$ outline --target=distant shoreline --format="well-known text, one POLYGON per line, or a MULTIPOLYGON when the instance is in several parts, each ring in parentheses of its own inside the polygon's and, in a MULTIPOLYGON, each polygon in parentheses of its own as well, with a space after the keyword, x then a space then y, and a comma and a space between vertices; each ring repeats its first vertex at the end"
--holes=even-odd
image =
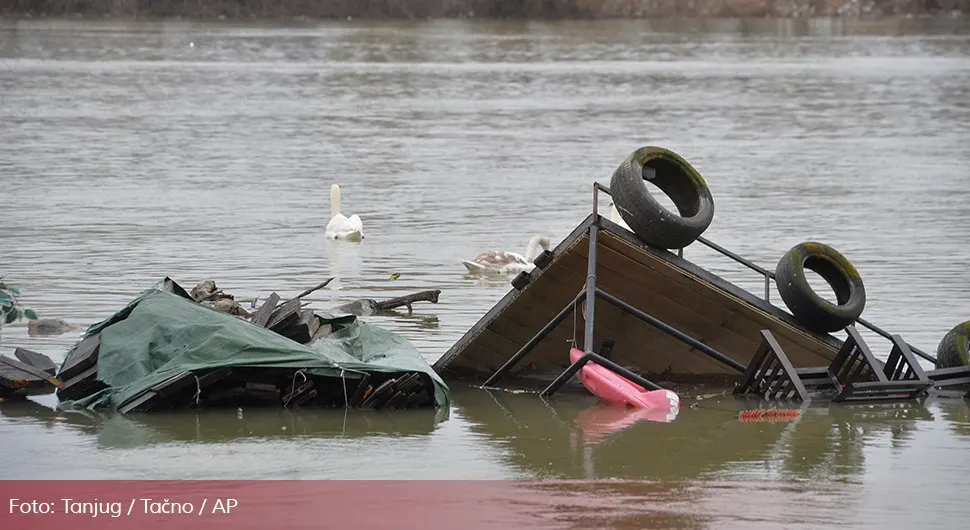
POLYGON ((0 16, 8 18, 108 18, 125 20, 161 19, 247 21, 254 20, 325 20, 342 19, 383 20, 463 19, 567 20, 707 18, 753 18, 776 19, 831 18, 870 20, 892 18, 960 18, 970 14, 970 0, 637 0, 165 0, 0 0, 0 16))

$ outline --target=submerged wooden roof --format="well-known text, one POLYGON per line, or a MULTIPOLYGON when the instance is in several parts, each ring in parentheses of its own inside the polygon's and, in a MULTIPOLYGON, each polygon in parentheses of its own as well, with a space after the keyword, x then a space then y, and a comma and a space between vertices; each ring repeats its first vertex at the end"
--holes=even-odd
MULTIPOLYGON (((836 337, 810 332, 788 313, 668 251, 646 246, 632 233, 600 216, 596 278, 598 287, 739 362, 746 365, 758 349, 761 329, 771 330, 795 367, 826 366, 832 361, 842 343, 836 337)), ((435 363, 433 368, 444 376, 484 381, 569 304, 585 285, 589 247, 588 229, 594 220, 592 214, 554 249, 552 262, 532 272, 530 282, 520 291, 514 288, 435 363)), ((683 342, 598 298, 595 307, 594 352, 606 338, 615 341, 611 359, 649 378, 668 381, 735 377, 741 374, 683 342)), ((582 311, 567 318, 503 379, 553 377, 569 366, 569 341, 574 338, 581 349, 585 330, 582 311)))

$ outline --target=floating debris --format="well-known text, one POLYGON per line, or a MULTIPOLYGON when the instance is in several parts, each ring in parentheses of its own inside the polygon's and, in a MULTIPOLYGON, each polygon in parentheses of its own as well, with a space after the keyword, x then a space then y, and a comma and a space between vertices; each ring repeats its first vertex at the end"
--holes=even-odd
POLYGON ((318 313, 304 306, 301 298, 327 285, 330 279, 284 302, 274 291, 254 313, 242 315, 234 309, 235 300, 209 279, 187 292, 168 277, 109 318, 90 327, 69 352, 59 368, 48 358, 40 353, 18 350, 19 361, 0 357, 0 398, 11 399, 56 391, 62 409, 112 409, 124 413, 210 407, 274 406, 281 407, 350 407, 392 409, 447 406, 450 400, 448 387, 407 340, 383 328, 360 322, 354 314, 318 313))
POLYGON ((72 324, 62 319, 56 318, 44 318, 29 320, 27 325, 28 329, 28 335, 33 336, 39 336, 60 335, 72 331, 83 329, 83 326, 72 324))
POLYGON ((409 312, 413 312, 412 304, 421 301, 425 301, 437 304, 441 290, 428 290, 401 297, 394 298, 379 302, 372 299, 361 299, 338 307, 334 311, 345 312, 359 316, 369 316, 401 307, 407 307, 409 312))
POLYGON ((798 409, 756 409, 752 410, 746 410, 739 412, 738 419, 743 422, 774 421, 790 421, 801 416, 801 411, 798 409))

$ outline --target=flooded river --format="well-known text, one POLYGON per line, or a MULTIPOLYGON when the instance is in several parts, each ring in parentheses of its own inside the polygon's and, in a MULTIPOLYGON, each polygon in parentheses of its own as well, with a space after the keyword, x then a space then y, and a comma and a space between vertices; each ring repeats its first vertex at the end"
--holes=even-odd
MULTIPOLYGON (((159 279, 170 276, 188 288, 208 277, 239 298, 296 293, 333 275, 331 287, 308 297, 318 309, 363 297, 382 298, 441 288, 439 304, 418 304, 413 314, 368 319, 406 335, 432 363, 510 289, 507 282, 467 278, 460 261, 490 247, 522 251, 534 233, 560 240, 591 211, 591 182, 607 183, 618 162, 642 144, 667 146, 690 160, 709 182, 718 208, 707 237, 771 269, 788 248, 807 239, 830 243, 859 268, 869 294, 865 317, 930 353, 947 330, 970 317, 970 96, 970 26, 956 22, 861 25, 833 22, 357 23, 288 27, 160 23, 1 21, 0 31, 0 276, 23 289, 23 302, 41 314, 85 326, 102 320, 159 279), (343 188, 342 211, 362 216, 366 237, 362 245, 324 240, 332 182, 343 188)), ((295 478, 645 479, 658 481, 650 492, 627 492, 643 511, 676 528, 812 526, 816 516, 843 527, 909 528, 953 525, 970 514, 970 411, 967 400, 937 398, 896 405, 810 407, 797 422, 741 423, 736 415, 746 404, 723 396, 685 404, 671 423, 599 407, 591 397, 562 394, 546 402, 530 394, 492 393, 456 384, 451 411, 394 413, 253 411, 96 418, 53 412, 54 396, 0 406, 0 466, 6 478, 295 478)), ((60 360, 81 332, 31 338, 23 325, 4 327, 0 354, 22 345, 60 360)), ((726 259, 690 246, 684 256, 757 294, 763 280, 726 259)), ((870 344, 883 359, 888 345, 874 338, 870 344)))

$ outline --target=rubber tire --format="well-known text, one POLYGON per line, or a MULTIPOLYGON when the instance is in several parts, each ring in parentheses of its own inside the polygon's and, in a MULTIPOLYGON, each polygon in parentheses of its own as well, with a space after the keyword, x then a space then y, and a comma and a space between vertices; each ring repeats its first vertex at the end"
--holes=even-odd
POLYGON ((647 146, 636 150, 627 157, 613 173, 610 184, 613 201, 623 220, 640 239, 649 245, 665 249, 681 249, 691 244, 710 226, 714 216, 714 201, 708 185, 701 176, 686 160, 669 150, 659 147, 647 146), (651 194, 646 186, 643 172, 646 166, 657 171, 652 182, 666 194, 676 205, 679 215, 664 208, 651 194))
POLYGON ((957 367, 970 365, 970 321, 961 323, 949 331, 942 339, 937 349, 937 360, 935 364, 936 369, 957 367))
POLYGON ((854 323, 861 315, 867 302, 864 285, 858 272, 848 259, 829 246, 815 242, 805 242, 791 248, 779 261, 775 271, 777 288, 784 302, 793 315, 810 330, 821 333, 827 333, 843 329, 854 323), (826 300, 814 292, 806 278, 805 269, 811 270, 822 276, 836 292, 837 305, 826 300))

